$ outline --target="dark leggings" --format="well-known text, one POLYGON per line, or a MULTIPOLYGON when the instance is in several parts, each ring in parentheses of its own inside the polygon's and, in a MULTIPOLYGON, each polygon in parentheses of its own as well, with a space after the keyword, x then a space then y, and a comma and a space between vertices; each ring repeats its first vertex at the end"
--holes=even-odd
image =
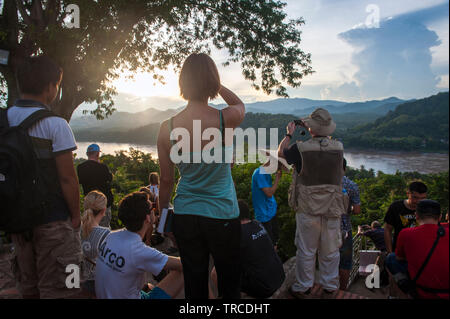
POLYGON ((185 299, 208 299, 209 263, 209 255, 211 254, 213 258, 217 273, 219 295, 225 299, 240 299, 240 242, 241 228, 239 219, 215 219, 192 215, 174 215, 173 232, 176 239, 183 268, 185 288, 185 299))

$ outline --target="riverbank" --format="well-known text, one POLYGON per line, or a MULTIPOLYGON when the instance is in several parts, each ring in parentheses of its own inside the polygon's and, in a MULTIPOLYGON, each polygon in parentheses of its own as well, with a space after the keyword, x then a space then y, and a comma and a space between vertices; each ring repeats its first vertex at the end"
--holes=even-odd
POLYGON ((449 154, 449 149, 445 150, 433 150, 435 151, 429 150, 421 150, 420 152, 415 150, 413 151, 394 151, 386 149, 366 148, 354 148, 356 147, 345 148, 345 144, 344 147, 345 151, 354 152, 365 152, 376 153, 397 154, 444 154, 448 156, 450 153, 449 154))
MULTIPOLYGON (((441 153, 402 152, 398 152, 358 149, 345 149, 344 155, 350 167, 359 168, 363 165, 367 170, 372 169, 376 172, 380 171, 390 174, 395 174, 397 170, 401 172, 417 172, 425 174, 443 172, 448 171, 449 163, 449 154, 441 153)), ((110 143, 94 142, 78 142, 78 149, 75 151, 77 158, 86 158, 86 150, 89 145, 93 143, 99 144, 103 154, 107 154, 114 155, 116 151, 127 150, 132 147, 145 153, 150 153, 154 159, 158 158, 156 145, 148 145, 124 143, 110 143)))

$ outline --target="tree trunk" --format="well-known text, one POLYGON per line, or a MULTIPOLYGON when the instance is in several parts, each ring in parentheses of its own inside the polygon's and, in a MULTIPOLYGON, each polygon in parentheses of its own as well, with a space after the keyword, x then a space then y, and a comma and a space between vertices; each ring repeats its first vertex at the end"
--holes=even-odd
POLYGON ((60 89, 63 93, 57 97, 51 106, 52 111, 56 114, 64 118, 69 122, 74 111, 83 101, 79 96, 76 91, 74 87, 73 83, 69 83, 70 80, 68 78, 65 82, 64 78, 60 89), (61 98, 58 97, 61 96, 61 98))
POLYGON ((18 43, 18 35, 19 37, 18 25, 17 6, 15 0, 5 0, 3 10, 3 24, 2 28, 6 26, 7 34, 5 40, 2 44, 3 48, 9 51, 9 58, 8 65, 4 66, 1 66, 0 71, 5 79, 7 84, 8 94, 7 105, 10 106, 19 98, 19 92, 16 81, 15 74, 18 65, 20 65, 25 57, 30 56, 32 52, 33 44, 28 40, 23 39, 21 44, 18 43))
POLYGON ((58 101, 55 100, 55 101, 51 106, 52 111, 56 114, 64 118, 69 122, 74 111, 81 103, 77 103, 73 97, 66 93, 62 99, 58 101))
POLYGON ((8 94, 7 106, 11 106, 19 96, 15 78, 16 54, 17 47, 18 25, 17 8, 15 0, 5 0, 3 7, 2 22, 2 29, 7 30, 6 36, 1 43, 3 49, 9 51, 8 65, 4 65, 0 66, 0 70, 6 82, 8 94))
POLYGON ((7 105, 8 107, 13 105, 16 100, 20 97, 17 85, 14 71, 9 67, 8 68, 4 67, 6 68, 2 68, 2 74, 6 81, 7 87, 7 105))

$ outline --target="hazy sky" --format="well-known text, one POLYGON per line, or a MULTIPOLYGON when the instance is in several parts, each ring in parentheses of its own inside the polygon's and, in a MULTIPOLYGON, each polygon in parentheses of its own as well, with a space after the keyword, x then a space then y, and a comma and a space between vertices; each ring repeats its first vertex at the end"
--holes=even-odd
MULTIPOLYGON (((343 0, 287 0, 286 10, 291 18, 303 17, 306 23, 302 28, 302 49, 312 54, 312 67, 317 72, 305 78, 301 87, 296 89, 288 88, 289 96, 316 99, 335 99, 345 101, 358 101, 370 99, 380 99, 392 96, 406 99, 424 97, 449 89, 449 2, 440 0, 383 0, 379 1, 343 0)), ((166 85, 154 84, 150 74, 138 74, 135 82, 120 79, 114 83, 122 94, 121 101, 139 100, 131 110, 128 103, 117 103, 117 109, 125 111, 138 111, 142 108, 151 107, 163 109, 184 105, 179 95, 176 73, 170 70, 165 72, 166 85)), ((226 51, 213 50, 212 57, 217 63, 223 84, 236 92, 246 103, 275 99, 275 95, 268 96, 251 88, 250 83, 242 77, 239 63, 223 68, 220 64, 226 60, 226 51)), ((222 103, 221 99, 217 99, 213 103, 222 103)))

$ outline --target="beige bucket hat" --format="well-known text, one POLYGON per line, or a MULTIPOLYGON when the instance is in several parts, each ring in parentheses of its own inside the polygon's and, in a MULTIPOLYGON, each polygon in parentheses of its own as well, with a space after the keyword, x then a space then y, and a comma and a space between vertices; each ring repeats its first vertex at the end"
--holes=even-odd
POLYGON ((318 108, 312 112, 308 117, 301 119, 316 135, 327 136, 331 135, 336 129, 336 124, 333 120, 329 112, 325 109, 321 108, 318 108))

